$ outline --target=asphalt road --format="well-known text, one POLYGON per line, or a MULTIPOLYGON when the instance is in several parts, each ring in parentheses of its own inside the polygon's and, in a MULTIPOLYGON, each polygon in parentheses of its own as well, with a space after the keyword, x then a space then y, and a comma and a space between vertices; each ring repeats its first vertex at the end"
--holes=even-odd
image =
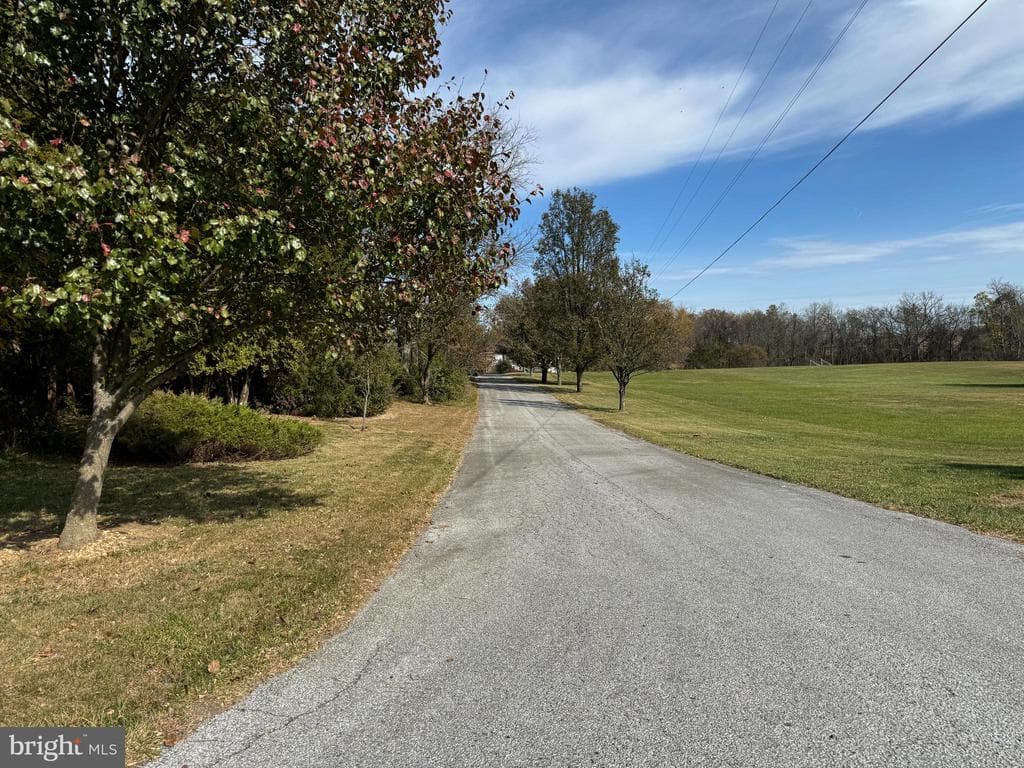
POLYGON ((355 622, 299 667, 266 683, 238 706, 208 723, 152 764, 160 767, 319 768, 346 766, 978 766, 1024 766, 1024 546, 674 454, 597 425, 532 388, 496 377, 482 381, 480 419, 453 487, 435 513, 434 524, 355 622))

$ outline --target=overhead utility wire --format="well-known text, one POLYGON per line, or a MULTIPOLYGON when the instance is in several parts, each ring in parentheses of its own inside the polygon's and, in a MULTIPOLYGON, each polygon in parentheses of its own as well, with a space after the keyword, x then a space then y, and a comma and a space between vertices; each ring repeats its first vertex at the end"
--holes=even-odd
POLYGON ((823 54, 808 75, 742 166, 720 193, 711 206, 693 228, 682 243, 673 253, 663 267, 667 269, 689 245, 710 219, 759 155, 768 142, 785 119, 823 66, 833 53, 869 0, 863 0, 823 54))
POLYGON ((718 116, 697 158, 693 163, 668 212, 662 221, 647 251, 653 251, 665 226, 669 222, 692 178, 696 169, 700 164, 726 112, 731 104, 739 85, 743 78, 755 53, 758 48, 779 4, 780 0, 776 0, 766 20, 762 26, 741 70, 734 83, 726 101, 718 116))
POLYGON ((780 198, 776 201, 718 255, 698 272, 695 276, 669 297, 670 301, 692 284, 728 253, 775 210, 794 191, 830 157, 861 127, 954 36, 987 4, 988 0, 983 1, 949 33, 935 48, 852 128, 820 159, 792 185, 784 193, 780 198))
MULTIPOLYGON (((664 237, 662 243, 666 242, 682 220, 731 142, 774 70, 793 37, 814 0, 809 0, 806 4, 763 77, 739 118, 733 126, 731 131, 725 142, 720 148, 711 164, 706 170, 698 185, 664 237)), ((659 271, 655 278, 660 277, 668 267, 667 263, 659 271)))

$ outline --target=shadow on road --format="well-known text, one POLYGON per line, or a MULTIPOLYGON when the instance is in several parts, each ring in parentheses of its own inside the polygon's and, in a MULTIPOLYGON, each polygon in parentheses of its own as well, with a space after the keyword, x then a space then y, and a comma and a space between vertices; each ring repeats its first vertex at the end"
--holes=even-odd
POLYGON ((572 410, 571 407, 562 403, 556 403, 535 400, 499 398, 498 402, 504 405, 508 405, 520 407, 526 407, 551 410, 572 410))
POLYGON ((512 375, 491 374, 489 375, 477 375, 473 380, 479 387, 497 389, 513 389, 521 391, 535 390, 539 386, 539 382, 535 382, 525 381, 512 375))

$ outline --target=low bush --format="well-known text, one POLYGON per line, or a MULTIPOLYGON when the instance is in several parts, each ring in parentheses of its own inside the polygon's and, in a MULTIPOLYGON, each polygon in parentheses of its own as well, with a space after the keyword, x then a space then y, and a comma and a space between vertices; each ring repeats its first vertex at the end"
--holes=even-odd
POLYGON ((464 370, 447 365, 443 364, 436 366, 432 374, 430 391, 431 399, 435 402, 446 402, 461 399, 465 394, 469 381, 468 375, 464 370))
POLYGON ((510 362, 504 358, 500 358, 496 363, 494 368, 496 373, 501 374, 506 374, 512 371, 512 366, 510 362))
POLYGON ((394 390, 398 396, 404 398, 412 400, 419 400, 422 396, 419 380, 417 374, 413 371, 406 368, 402 368, 395 374, 394 385, 394 390))
MULTIPOLYGON (((447 402, 461 399, 464 395, 469 382, 469 376, 467 372, 443 361, 435 361, 432 365, 430 381, 430 397, 432 402, 447 402)), ((417 401, 422 400, 423 395, 421 384, 418 373, 412 370, 402 369, 396 374, 394 388, 399 396, 417 401)))
POLYGON ((275 393, 271 406, 275 411, 324 418, 362 416, 367 385, 366 370, 370 371, 367 415, 374 416, 386 411, 394 396, 393 380, 399 365, 396 351, 390 347, 384 347, 371 355, 358 357, 344 356, 333 358, 321 352, 313 352, 303 349, 291 360, 287 369, 274 379, 272 388, 275 393))
POLYGON ((288 419, 263 415, 246 407, 223 405, 200 396, 176 395, 160 392, 150 396, 122 429, 115 442, 115 455, 139 460, 166 462, 198 462, 228 460, 292 458, 310 453, 322 440, 322 432, 312 425, 288 419))

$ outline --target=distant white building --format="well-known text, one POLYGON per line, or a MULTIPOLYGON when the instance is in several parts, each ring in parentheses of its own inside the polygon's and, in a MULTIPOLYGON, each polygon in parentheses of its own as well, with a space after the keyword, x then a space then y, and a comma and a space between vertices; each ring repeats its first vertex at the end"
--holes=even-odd
POLYGON ((493 367, 497 368, 500 362, 508 363, 510 371, 522 372, 523 368, 515 363, 511 358, 504 354, 495 352, 494 357, 493 367))

